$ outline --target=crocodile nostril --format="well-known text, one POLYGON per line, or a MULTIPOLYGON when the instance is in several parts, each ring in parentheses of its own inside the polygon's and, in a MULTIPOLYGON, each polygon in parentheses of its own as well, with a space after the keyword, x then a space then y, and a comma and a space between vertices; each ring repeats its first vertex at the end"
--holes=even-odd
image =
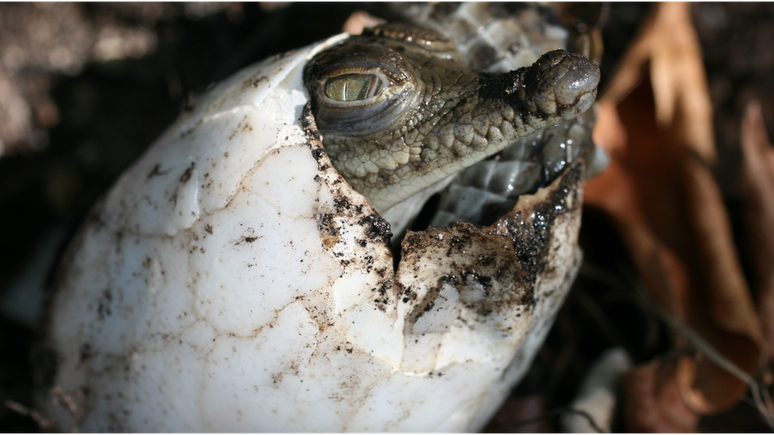
POLYGON ((559 65, 563 70, 563 74, 556 84, 556 100, 559 104, 566 105, 576 104, 584 95, 591 93, 595 95, 600 79, 600 70, 596 65, 586 58, 579 55, 572 54, 559 65))

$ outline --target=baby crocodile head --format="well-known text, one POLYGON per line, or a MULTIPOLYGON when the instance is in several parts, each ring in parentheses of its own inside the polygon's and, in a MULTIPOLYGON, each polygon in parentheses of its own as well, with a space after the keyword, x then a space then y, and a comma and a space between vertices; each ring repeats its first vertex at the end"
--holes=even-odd
POLYGON ((469 70, 455 47, 448 39, 432 30, 401 24, 387 24, 349 38, 343 43, 317 55, 306 67, 304 81, 312 96, 316 120, 327 152, 336 168, 354 189, 365 195, 376 210, 382 212, 453 174, 498 152, 519 138, 559 122, 573 118, 591 107, 595 99, 600 75, 599 68, 583 56, 559 50, 546 53, 531 66, 502 74, 481 74, 469 70))

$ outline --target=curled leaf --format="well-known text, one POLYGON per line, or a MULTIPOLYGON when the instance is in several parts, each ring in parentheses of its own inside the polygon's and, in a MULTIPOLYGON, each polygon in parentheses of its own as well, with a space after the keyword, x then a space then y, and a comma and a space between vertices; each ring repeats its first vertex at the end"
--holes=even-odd
POLYGON ((687 407, 682 398, 676 381, 674 364, 666 361, 655 361, 648 364, 638 367, 627 374, 624 379, 624 420, 627 432, 654 432, 659 433, 696 432, 698 425, 699 415, 687 407))

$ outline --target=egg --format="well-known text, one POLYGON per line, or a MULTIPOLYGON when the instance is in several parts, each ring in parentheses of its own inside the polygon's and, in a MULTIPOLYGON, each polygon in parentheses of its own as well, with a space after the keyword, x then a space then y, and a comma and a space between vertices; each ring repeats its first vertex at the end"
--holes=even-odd
MULTIPOLYGON (((425 186, 400 181, 400 195, 379 193, 339 171, 341 160, 328 143, 332 127, 318 128, 320 101, 313 104, 303 71, 324 52, 352 40, 340 35, 302 49, 279 55, 242 70, 205 93, 127 170, 86 219, 62 260, 49 310, 39 371, 44 381, 38 392, 39 409, 62 430, 143 432, 366 431, 480 431, 529 367, 579 269, 582 256, 577 244, 585 170, 583 159, 567 163, 557 177, 516 197, 507 214, 486 225, 458 222, 414 232, 398 210, 406 198, 427 197, 425 186), (391 244, 400 231, 400 247, 391 244)), ((583 107, 561 119, 572 119, 592 104, 599 75, 579 59, 594 91, 584 91, 583 107)), ((524 121, 534 132, 556 122, 524 121)), ((425 182, 436 187, 456 170, 425 182)), ((537 114, 554 110, 534 98, 537 114)), ((365 97, 377 98, 380 88, 365 97)))

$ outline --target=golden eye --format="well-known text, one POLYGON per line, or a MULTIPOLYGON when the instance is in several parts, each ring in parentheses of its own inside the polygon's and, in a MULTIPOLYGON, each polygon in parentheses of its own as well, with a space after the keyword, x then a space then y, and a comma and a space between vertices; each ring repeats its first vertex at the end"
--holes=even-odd
POLYGON ((374 75, 368 74, 347 74, 328 79, 325 84, 324 92, 328 98, 339 101, 355 101, 367 99, 376 96, 381 92, 383 87, 380 79, 374 75))

